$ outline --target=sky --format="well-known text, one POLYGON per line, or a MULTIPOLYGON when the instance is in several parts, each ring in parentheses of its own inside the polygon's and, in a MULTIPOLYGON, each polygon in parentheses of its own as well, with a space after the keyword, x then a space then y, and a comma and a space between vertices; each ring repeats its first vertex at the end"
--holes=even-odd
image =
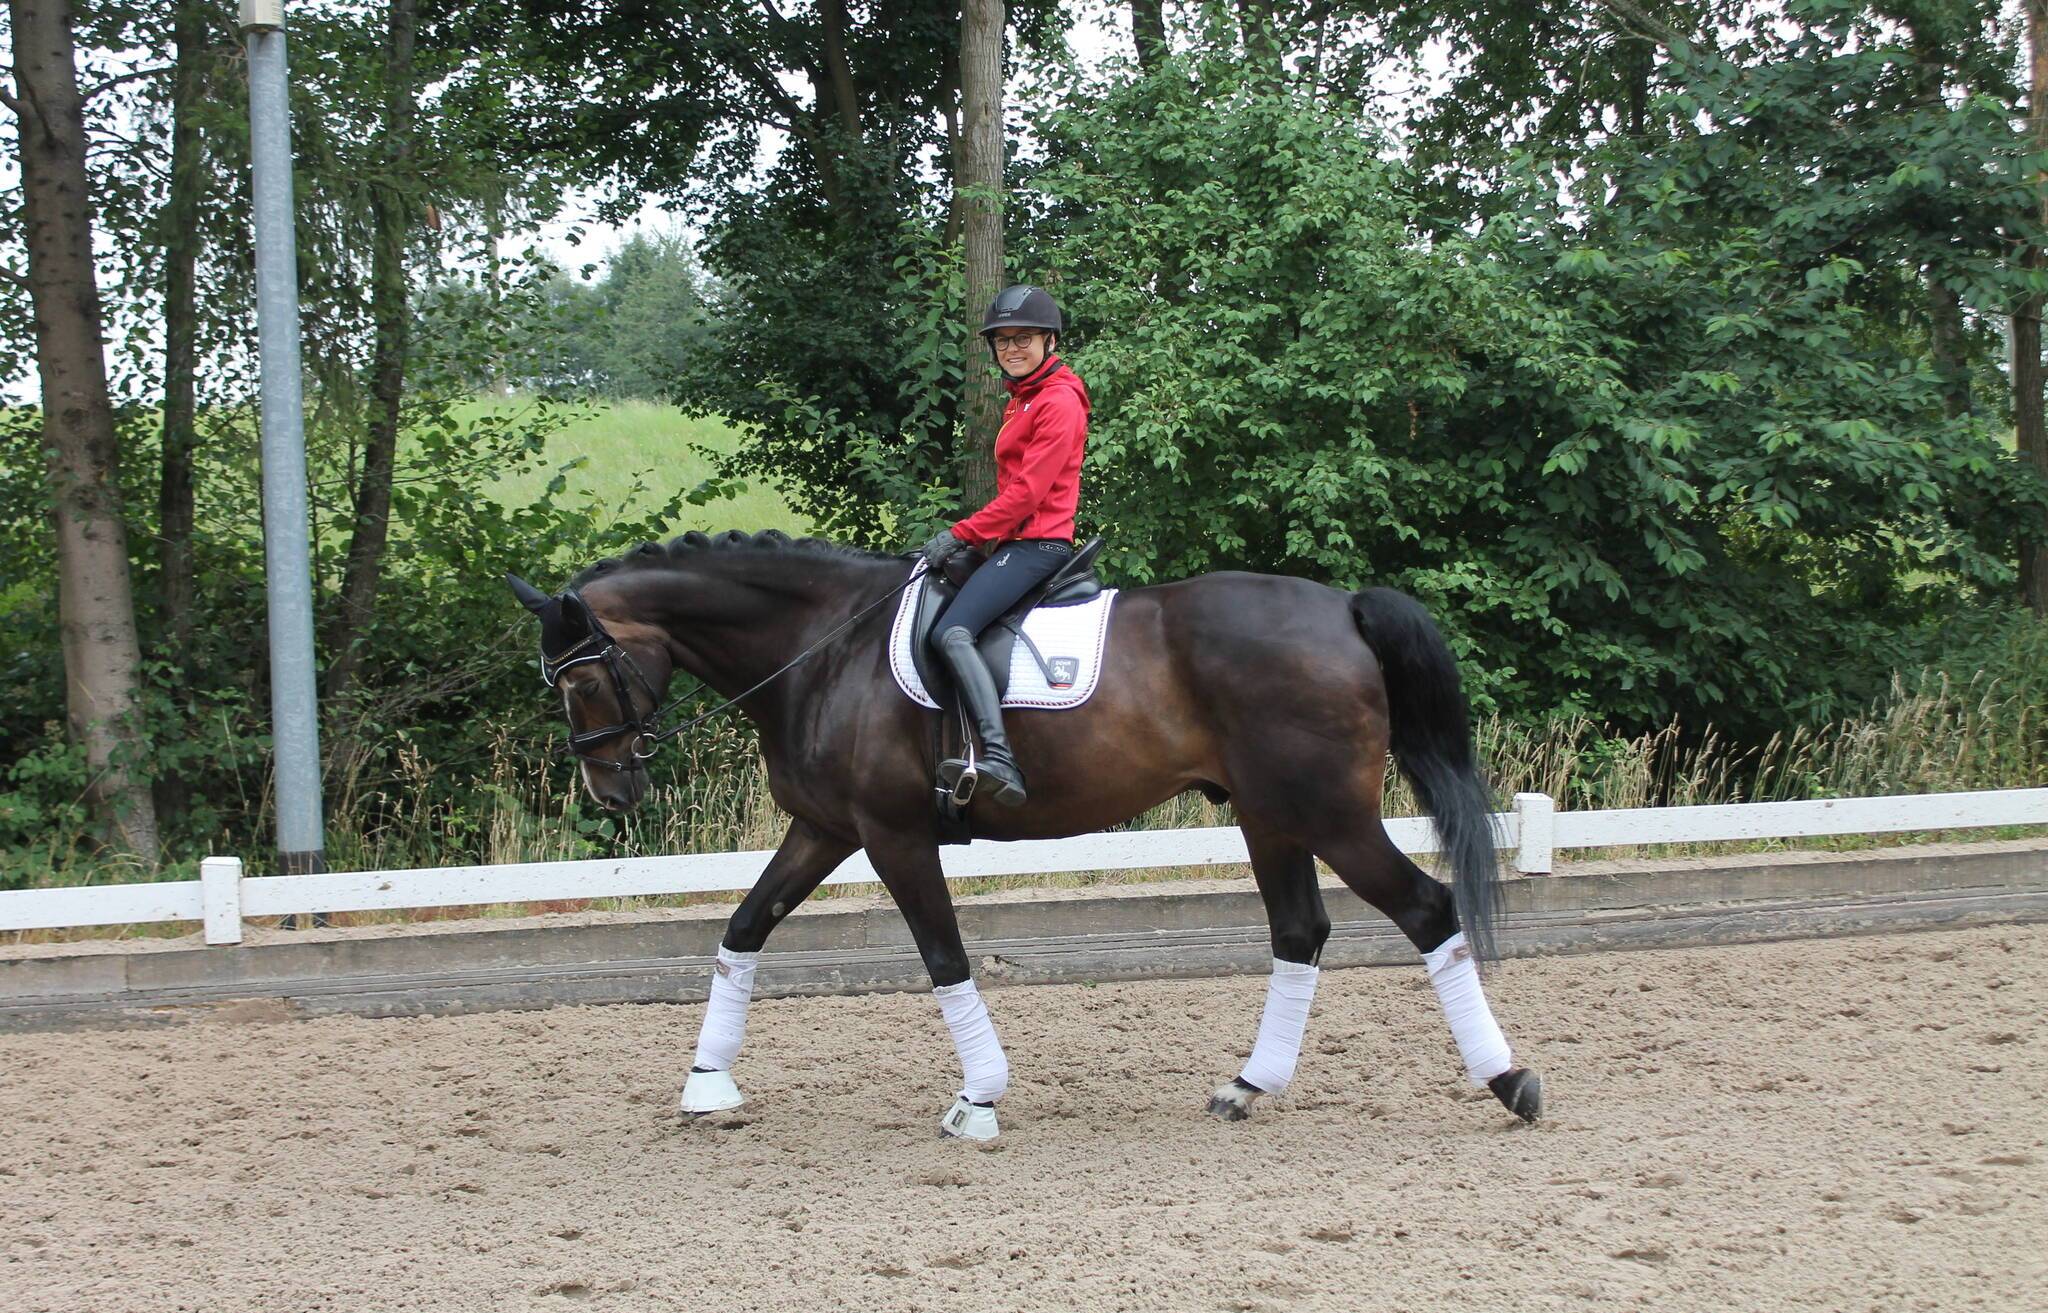
MULTIPOLYGON (((603 266, 604 260, 636 235, 653 235, 680 230, 694 237, 696 233, 679 216, 662 211, 658 198, 648 198, 634 217, 623 224, 602 224, 594 216, 599 193, 594 191, 571 195, 561 217, 541 227, 536 243, 543 252, 574 274, 587 265, 603 266), (580 228, 580 237, 572 236, 580 228)), ((1068 35, 1069 45, 1085 69, 1099 67, 1108 57, 1131 50, 1127 6, 1091 2, 1080 6, 1068 35)), ((784 76, 784 88, 799 99, 810 95, 809 85, 800 75, 784 76)), ((765 130, 761 153, 764 161, 779 151, 781 133, 765 130)))

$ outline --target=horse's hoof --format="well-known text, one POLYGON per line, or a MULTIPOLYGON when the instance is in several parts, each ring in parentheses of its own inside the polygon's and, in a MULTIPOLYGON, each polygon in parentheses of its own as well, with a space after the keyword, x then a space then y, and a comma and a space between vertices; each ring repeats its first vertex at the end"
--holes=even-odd
POLYGON ((978 1142, 994 1141, 1000 1133, 993 1104, 974 1104, 964 1093, 956 1097, 953 1105, 940 1121, 940 1134, 942 1138, 956 1138, 978 1142))
POLYGON ((688 1076, 680 1097, 680 1112, 688 1116, 698 1116, 737 1109, 745 1100, 729 1070, 700 1070, 693 1068, 688 1076))
POLYGON ((1248 1084, 1240 1079, 1235 1079, 1213 1091, 1207 1107, 1208 1114, 1226 1121, 1239 1121, 1247 1119, 1250 1115, 1253 1101, 1263 1092, 1256 1087, 1248 1084))
POLYGON ((1526 1122, 1534 1123, 1539 1120, 1542 1110, 1542 1090, 1540 1078, 1532 1071, 1522 1068, 1516 1068, 1490 1079, 1487 1085, 1505 1107, 1526 1122))

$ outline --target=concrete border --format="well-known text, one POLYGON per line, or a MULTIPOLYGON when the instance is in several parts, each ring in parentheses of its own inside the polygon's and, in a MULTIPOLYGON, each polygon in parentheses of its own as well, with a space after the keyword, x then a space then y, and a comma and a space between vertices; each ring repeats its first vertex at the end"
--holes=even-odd
MULTIPOLYGON (((650 911, 286 932, 256 931, 239 947, 207 947, 198 940, 102 941, 0 948, 0 1030, 173 1023, 264 999, 260 1016, 400 1016, 607 1002, 700 1001, 728 905, 650 911)), ((1505 883, 1504 947, 1510 956, 1753 942, 1787 938, 2048 920, 2048 839, 1839 852, 1583 864, 1505 883)), ((1263 972, 1270 961, 1263 910, 1247 880, 1182 881, 1069 890, 1020 890, 960 899, 962 930, 986 983, 1037 983, 1263 972)), ((779 928, 756 982, 761 996, 924 988, 927 982, 900 915, 879 896, 816 900, 779 928)), ((1339 885, 1324 886, 1335 927, 1323 964, 1336 967, 1414 963, 1413 947, 1339 885)))

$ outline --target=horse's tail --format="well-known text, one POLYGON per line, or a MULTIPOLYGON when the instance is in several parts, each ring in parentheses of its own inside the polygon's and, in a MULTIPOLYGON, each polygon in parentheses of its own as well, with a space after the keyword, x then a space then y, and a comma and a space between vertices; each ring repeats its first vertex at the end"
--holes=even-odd
POLYGON ((1453 890, 1460 924, 1474 958, 1482 964, 1496 959, 1495 925, 1498 907, 1498 862, 1491 816, 1492 792, 1478 769, 1468 713, 1455 658, 1426 609, 1412 597, 1388 588, 1369 588, 1352 595, 1349 608, 1364 639, 1379 660, 1387 687, 1392 751, 1396 762, 1433 818, 1454 877, 1453 890))

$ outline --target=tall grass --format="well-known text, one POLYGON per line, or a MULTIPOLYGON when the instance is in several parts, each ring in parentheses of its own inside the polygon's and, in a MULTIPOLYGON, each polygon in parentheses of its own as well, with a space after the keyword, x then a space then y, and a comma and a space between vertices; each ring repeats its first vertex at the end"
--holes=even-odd
MULTIPOLYGON (((1676 726, 1635 736, 1614 736, 1584 717, 1529 725, 1494 717, 1474 726, 1479 749, 1500 798, 1524 791, 1544 792, 1572 810, 1808 799, 2037 786, 2048 780, 2048 745, 2041 687, 2023 670, 2009 679, 1981 675, 1960 686, 1940 672, 1895 680, 1888 694, 1864 713, 1814 730, 1798 730, 1753 748, 1733 747, 1711 731, 1689 735, 1676 726)), ((677 784, 658 789, 606 836, 615 851, 634 855, 770 849, 779 842, 786 821, 769 796, 766 774, 744 726, 729 722, 680 747, 688 762, 677 784)), ((575 793, 577 777, 566 767, 536 769, 502 740, 491 769, 493 807, 479 825, 484 838, 471 861, 542 861, 589 854, 595 845, 575 793)), ((1230 868, 1204 867, 1146 871, 1073 872, 964 881, 963 892, 1228 876, 1230 868)), ((1739 844, 1668 845, 1577 853, 1577 859, 1803 847, 1836 848, 1985 835, 1972 833, 1761 841, 1739 844)), ((1233 825, 1231 810, 1190 792, 1135 818, 1126 829, 1233 825)), ((435 849, 454 837, 424 822, 380 824, 379 869, 408 864, 391 858, 435 849)), ((1415 799, 1397 772, 1389 771, 1385 815, 1416 815, 1415 799)), ((737 895, 606 902, 609 908, 664 902, 727 901, 737 895)), ((334 818, 337 831, 351 823, 345 811, 334 818)), ((857 885, 840 892, 872 892, 857 885)))
MULTIPOLYGON (((1618 735, 1583 717, 1530 724, 1490 717, 1474 726, 1480 754, 1499 797, 1535 790, 1575 810, 1864 796, 2038 786, 2048 782, 2048 625, 2016 628, 2005 649, 1983 657, 1981 671, 1963 679, 1938 670, 1895 678, 1888 692, 1858 716, 1778 736, 1759 746, 1734 746, 1709 729, 1690 733, 1675 724, 1653 733, 1618 735)), ((573 767, 544 757, 527 733, 495 730, 483 758, 450 787, 452 770, 406 747, 395 775, 372 766, 370 757, 340 753, 329 762, 328 859, 333 870, 364 870, 774 848, 787 822, 773 803, 753 734, 744 721, 725 718, 673 743, 672 770, 639 809, 623 818, 600 814, 583 800, 573 767)), ((963 892, 1020 887, 1055 887, 1239 874, 1224 867, 1152 871, 1077 872, 965 882, 963 892)), ((1188 793, 1131 821, 1129 829, 1232 825, 1231 809, 1188 793)), ((1941 834, 1752 842, 1736 846, 1753 850, 1793 847, 1854 848, 1919 840, 1994 837, 1982 830, 1941 834)), ((347 921, 517 915, 590 906, 585 901, 343 917, 347 921)), ((1574 853, 1574 858, 1668 855, 1727 849, 1730 845, 1675 846, 1574 853)), ((1415 815, 1415 799, 1392 770, 1383 809, 1388 816, 1415 815)), ((603 908, 732 900, 737 893, 652 900, 607 900, 603 908)), ((256 875, 268 854, 244 854, 256 875)), ((95 879, 133 879, 132 873, 108 870, 95 879)), ((822 894, 869 893, 872 887, 850 886, 822 894)))

